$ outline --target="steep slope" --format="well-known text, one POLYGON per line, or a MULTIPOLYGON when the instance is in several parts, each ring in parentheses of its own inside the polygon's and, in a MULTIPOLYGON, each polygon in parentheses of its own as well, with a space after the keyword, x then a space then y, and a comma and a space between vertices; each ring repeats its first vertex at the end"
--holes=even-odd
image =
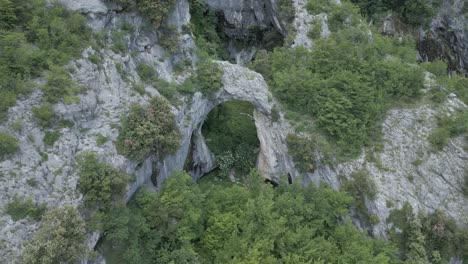
MULTIPOLYGON (((122 31, 124 25, 130 24, 133 28, 121 36, 128 48, 124 53, 117 53, 108 46, 98 48, 88 47, 82 57, 69 63, 69 67, 73 69, 72 77, 80 85, 90 88, 79 96, 79 103, 66 104, 61 102, 54 105, 54 110, 61 118, 72 122, 74 126, 59 128, 60 138, 51 146, 45 146, 43 137, 45 133, 33 118, 32 107, 41 104, 42 92, 37 89, 28 97, 18 101, 8 112, 8 120, 0 125, 1 131, 8 131, 19 139, 20 151, 12 157, 0 163, 0 208, 11 202, 14 196, 32 197, 34 201, 53 207, 68 204, 79 207, 83 199, 76 188, 78 177, 75 165, 76 155, 85 151, 93 151, 108 164, 134 175, 136 180, 128 187, 127 200, 140 186, 158 187, 176 170, 184 167, 187 157, 191 152, 192 176, 195 180, 215 167, 213 157, 202 138, 201 127, 208 113, 218 104, 232 100, 249 101, 255 108, 254 118, 261 146, 257 167, 264 177, 278 181, 288 174, 297 182, 301 174, 288 153, 286 137, 295 131, 281 112, 279 121, 272 121, 272 109, 280 106, 275 100, 262 76, 241 66, 221 61, 216 62, 223 70, 223 87, 212 96, 204 96, 199 92, 189 95, 178 94, 172 109, 182 136, 181 145, 175 154, 161 159, 153 155, 140 164, 118 154, 114 144, 119 133, 119 125, 132 103, 147 104, 151 96, 164 95, 164 88, 146 84, 143 93, 136 92, 131 82, 142 83, 138 70, 140 64, 150 64, 163 80, 180 84, 188 77, 187 71, 181 74, 174 73, 178 63, 189 60, 190 68, 197 60, 193 35, 183 29, 190 21, 188 0, 178 0, 166 23, 180 33, 179 43, 173 53, 160 42, 165 36, 137 13, 124 11, 114 4, 106 4, 99 0, 60 0, 63 4, 84 14, 94 31, 111 35, 122 31), (15 120, 22 120, 23 128, 19 131, 12 128, 15 120), (98 143, 100 137, 107 139, 102 143, 98 143)), ((387 201, 392 201, 396 209, 408 200, 418 211, 431 212, 439 208, 462 224, 466 224, 467 201, 461 188, 465 176, 468 157, 465 138, 458 137, 440 152, 433 153, 427 138, 436 125, 436 115, 468 107, 451 94, 440 107, 424 101, 413 107, 393 109, 388 112, 383 125, 384 148, 372 161, 365 151, 358 159, 332 166, 318 163, 313 173, 308 173, 301 179, 304 184, 325 182, 337 189, 342 185, 342 176, 347 178, 364 168, 376 183, 378 193, 375 200, 366 202, 369 211, 380 218, 380 223, 373 227, 376 234, 385 235, 386 219, 390 210, 387 201)), ((253 26, 272 28, 283 35, 287 34, 276 14, 271 1, 250 1, 246 3, 223 1, 207 1, 209 6, 223 13, 236 35, 238 28, 253 26)), ((0 217, 0 261, 9 263, 20 255, 22 246, 38 227, 37 222, 27 220, 13 221, 10 215, 2 213, 0 217)), ((313 48, 313 42, 307 37, 313 18, 305 8, 305 0, 294 0, 296 18, 292 25, 296 28, 294 46, 313 48)), ((326 13, 320 15, 322 37, 329 35, 326 13)), ((433 83, 427 74, 426 90, 431 89, 433 83)), ((90 247, 95 246, 97 235, 90 237, 90 247)), ((239 62, 251 60, 248 55, 239 62)))

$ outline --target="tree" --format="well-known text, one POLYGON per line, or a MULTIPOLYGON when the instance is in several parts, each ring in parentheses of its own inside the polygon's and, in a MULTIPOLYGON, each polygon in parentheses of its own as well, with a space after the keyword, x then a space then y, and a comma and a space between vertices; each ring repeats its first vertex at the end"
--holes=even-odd
POLYGON ((90 209, 107 210, 111 208, 113 202, 122 200, 125 193, 127 184, 130 180, 130 176, 124 172, 119 170, 99 161, 95 153, 85 153, 78 157, 77 162, 79 170, 79 182, 78 189, 83 193, 85 205, 90 209))
POLYGON ((14 3, 10 0, 0 0, 0 29, 9 29, 13 28, 17 19, 15 12, 14 3))
POLYGON ((175 4, 175 0, 138 0, 137 3, 138 9, 144 14, 149 17, 155 27, 158 28, 160 27, 163 21, 168 15, 173 8, 175 4))
POLYGON ((52 209, 45 214, 42 220, 40 227, 31 240, 27 242, 23 252, 23 262, 29 264, 40 264, 73 263, 81 259, 86 256, 85 233, 85 223, 76 209, 70 206, 59 207, 52 209))
POLYGON ((131 159, 138 161, 142 161, 152 154, 158 154, 161 160, 165 155, 174 153, 180 145, 180 133, 175 121, 175 116, 171 111, 171 107, 167 100, 162 97, 154 97, 148 106, 132 105, 129 114, 122 121, 122 126, 117 141, 117 149, 121 154, 125 155, 131 159))

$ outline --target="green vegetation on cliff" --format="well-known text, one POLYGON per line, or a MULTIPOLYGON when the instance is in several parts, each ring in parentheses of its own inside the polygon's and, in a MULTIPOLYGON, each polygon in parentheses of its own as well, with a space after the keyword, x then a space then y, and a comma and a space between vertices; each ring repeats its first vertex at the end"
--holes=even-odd
POLYGON ((19 150, 18 141, 17 139, 9 134, 4 132, 0 132, 0 161, 12 155, 18 151, 19 150))
POLYGON ((175 116, 171 111, 171 107, 167 100, 161 97, 153 97, 148 105, 144 106, 136 105, 132 105, 130 112, 122 121, 120 132, 116 144, 118 152, 136 161, 142 161, 151 154, 158 154, 160 158, 168 154, 172 154, 179 147, 180 141, 180 133, 175 122, 175 116))
POLYGON ((68 207, 55 208, 50 210, 43 216, 41 224, 38 230, 30 241, 28 241, 23 251, 22 259, 21 263, 30 264, 43 264, 66 263, 74 263, 82 259, 86 256, 86 250, 85 240, 86 236, 85 229, 85 223, 76 209, 68 207))
MULTIPOLYGON (((44 89, 48 100, 55 102, 63 96, 72 94, 71 85, 66 85, 57 90, 51 83, 55 70, 55 66, 62 66, 75 57, 80 56, 83 50, 89 43, 91 32, 86 26, 84 17, 78 13, 70 12, 60 5, 56 4, 49 4, 44 0, 23 1, 19 0, 0 0, 0 15, 0 118, 4 118, 8 108, 15 104, 17 97, 28 93, 32 85, 31 80, 41 76, 44 71, 53 71, 48 75, 49 80, 44 89)), ((61 72, 61 80, 70 79, 67 72, 61 72)))
POLYGON ((275 97, 281 101, 287 109, 306 115, 313 116, 319 126, 339 148, 343 155, 355 155, 360 152, 362 146, 370 145, 374 141, 379 138, 380 125, 386 110, 395 102, 403 102, 417 99, 423 86, 423 72, 418 66, 407 63, 416 63, 416 52, 407 44, 383 37, 373 36, 373 40, 369 41, 369 36, 360 29, 346 28, 326 39, 317 40, 311 52, 303 48, 289 49, 277 49, 271 53, 260 52, 252 66, 253 69, 259 72, 266 78, 275 97))
POLYGON ((202 131, 208 146, 215 155, 220 169, 220 173, 224 176, 228 174, 231 169, 235 168, 236 172, 243 174, 247 174, 254 165, 257 152, 260 143, 257 137, 257 133, 253 117, 253 108, 251 103, 234 101, 224 103, 214 108, 209 114, 202 127, 202 131))

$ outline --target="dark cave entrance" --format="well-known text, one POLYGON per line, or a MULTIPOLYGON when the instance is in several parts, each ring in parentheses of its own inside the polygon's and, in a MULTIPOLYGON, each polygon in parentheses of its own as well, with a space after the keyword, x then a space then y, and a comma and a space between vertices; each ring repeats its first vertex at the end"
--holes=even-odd
MULTIPOLYGON (((201 128, 202 135, 205 140, 207 146, 214 155, 216 163, 216 168, 211 172, 201 177, 200 182, 211 181, 224 181, 241 183, 249 173, 251 169, 255 167, 256 163, 256 159, 260 148, 260 144, 253 116, 253 107, 249 102, 235 101, 231 101, 216 106, 208 115, 201 128)), ((190 158, 194 153, 189 153, 190 158)))

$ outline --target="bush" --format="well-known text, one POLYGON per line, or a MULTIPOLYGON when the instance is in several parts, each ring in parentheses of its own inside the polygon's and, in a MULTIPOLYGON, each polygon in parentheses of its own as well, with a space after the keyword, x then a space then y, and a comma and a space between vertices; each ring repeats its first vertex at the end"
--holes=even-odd
MULTIPOLYGON (((90 30, 86 26, 85 18, 78 13, 72 12, 57 4, 49 4, 46 0, 24 1, 1 0, 0 27, 4 29, 0 33, 0 117, 4 117, 8 108, 15 104, 17 95, 29 93, 30 89, 30 80, 39 77, 44 70, 50 70, 57 66, 61 67, 71 59, 80 56, 83 50, 89 43, 90 30)), ((61 89, 56 89, 60 92, 55 99, 54 91, 46 92, 52 101, 56 101, 63 95, 61 89)))
POLYGON ((447 63, 442 61, 433 61, 435 62, 430 62, 422 63, 421 66, 427 71, 437 76, 438 77, 446 76, 447 74, 447 63))
POLYGON ((160 27, 164 19, 168 16, 170 11, 172 10, 175 5, 175 0, 159 1, 161 0, 137 0, 137 6, 140 11, 150 19, 155 27, 158 28, 160 27))
POLYGON ((73 96, 81 92, 81 88, 77 86, 75 82, 71 78, 69 74, 63 68, 57 67, 52 67, 50 71, 48 72, 46 80, 47 81, 45 85, 40 88, 44 91, 44 96, 47 102, 52 103, 56 103, 60 100, 67 96, 73 96))
POLYGON ((15 153, 19 150, 18 141, 17 139, 9 134, 4 132, 0 132, 0 161, 5 159, 9 157, 15 153))
POLYGON ((167 51, 172 54, 178 51, 178 45, 180 41, 180 34, 177 30, 177 28, 169 27, 170 28, 166 28, 161 31, 162 34, 159 40, 159 45, 163 47, 167 51))
POLYGON ((438 117, 437 125, 439 126, 431 133, 428 139, 431 144, 436 151, 442 150, 448 143, 449 139, 467 133, 468 129, 468 112, 467 110, 454 113, 450 116, 444 116, 438 117))
POLYGON ((283 48, 275 50, 271 53, 259 52, 251 67, 265 77, 275 97, 280 100, 287 109, 306 116, 313 116, 320 129, 328 135, 328 139, 334 142, 338 155, 346 158, 357 156, 360 152, 362 147, 367 146, 379 139, 381 131, 380 126, 386 109, 395 102, 404 101, 409 102, 419 98, 424 80, 423 71, 407 62, 416 62, 415 49, 409 50, 408 44, 394 41, 374 34, 371 42, 364 26, 358 29, 344 28, 326 39, 317 39, 313 50, 309 51, 304 48, 288 49, 283 48))
POLYGON ((220 22, 218 17, 215 11, 208 8, 204 1, 194 0, 190 0, 190 9, 191 21, 190 28, 194 33, 196 45, 200 54, 198 55, 205 55, 226 60, 230 57, 225 44, 223 43, 222 38, 216 29, 216 25, 220 22))
POLYGON ((42 217, 45 212, 47 207, 46 203, 38 204, 33 202, 32 198, 28 198, 26 199, 15 196, 12 202, 8 203, 5 207, 5 213, 9 214, 15 222, 16 221, 27 218, 37 221, 40 221, 42 217))
POLYGON ((286 140, 288 148, 288 152, 292 155, 295 165, 298 166, 299 170, 303 172, 313 172, 315 169, 316 160, 315 162, 315 153, 317 142, 311 138, 301 137, 294 134, 288 134, 286 140))
POLYGON ((39 125, 43 127, 52 127, 56 121, 56 115, 54 110, 51 104, 47 103, 46 103, 41 106, 42 107, 33 106, 32 111, 35 118, 39 125))
POLYGON ((56 141, 60 138, 61 134, 59 131, 46 131, 43 140, 45 145, 51 147, 49 146, 53 146, 56 141))
POLYGON ((43 216, 40 227, 31 240, 27 242, 22 254, 23 263, 32 264, 74 263, 80 260, 86 256, 86 248, 85 241, 86 237, 85 228, 85 223, 77 210, 69 206, 52 209, 43 216))
POLYGON ((215 63, 209 60, 206 60, 201 62, 197 65, 197 69, 196 73, 197 77, 197 85, 202 93, 207 96, 211 96, 216 92, 220 90, 223 85, 222 77, 223 75, 223 70, 215 63))
POLYGON ((370 224, 375 223, 375 217, 369 214, 366 205, 366 200, 375 200, 377 195, 377 188, 372 178, 370 178, 368 172, 364 170, 360 170, 360 171, 352 173, 350 179, 344 179, 343 184, 343 188, 354 200, 353 205, 356 209, 356 210, 365 221, 370 224))
POLYGON ((122 121, 122 126, 117 141, 117 149, 119 153, 137 161, 142 161, 150 155, 156 153, 161 160, 165 155, 174 153, 180 145, 180 133, 175 122, 175 118, 171 110, 170 104, 163 97, 154 97, 148 106, 143 107, 138 105, 132 105, 130 112, 122 121))
POLYGON ((141 63, 137 67, 137 72, 142 81, 146 83, 150 83, 157 80, 158 77, 157 76, 155 69, 151 66, 150 65, 141 63))
POLYGON ((104 144, 108 141, 108 138, 103 135, 100 132, 97 137, 96 143, 99 147, 100 146, 104 144))
POLYGON ((99 161, 95 153, 86 153, 79 156, 77 160, 77 164, 79 169, 79 175, 78 188, 83 195, 85 206, 89 209, 108 210, 111 208, 114 201, 123 199, 126 190, 127 184, 131 178, 128 174, 99 161))

